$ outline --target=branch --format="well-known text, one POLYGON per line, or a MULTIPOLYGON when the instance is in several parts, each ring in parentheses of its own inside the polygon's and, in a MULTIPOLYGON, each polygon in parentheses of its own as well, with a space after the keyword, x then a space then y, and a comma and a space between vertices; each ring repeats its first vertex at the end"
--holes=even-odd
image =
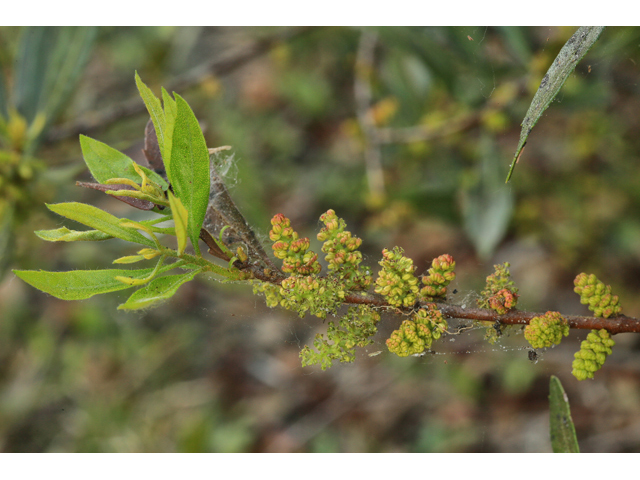
MULTIPOLYGON (((167 90, 181 92, 197 84, 208 75, 216 75, 221 76, 229 74, 253 60, 263 55, 279 44, 293 39, 311 31, 316 27, 298 27, 257 41, 241 49, 233 54, 207 62, 195 67, 186 73, 175 78, 165 86, 167 90)), ((130 99, 96 114, 89 114, 84 118, 50 129, 45 142, 50 143, 73 137, 103 128, 124 118, 140 114, 146 111, 146 107, 137 95, 130 99)))
MULTIPOLYGON (((525 312, 514 309, 503 315, 499 315, 495 310, 476 308, 465 308, 461 306, 442 303, 436 303, 437 307, 445 318, 455 318, 498 323, 504 325, 526 325, 535 317, 543 316, 546 312, 541 313, 525 312)), ((595 330, 606 329, 610 334, 627 333, 640 333, 640 319, 621 315, 611 318, 606 318, 568 315, 562 315, 569 323, 570 328, 579 329, 595 330)), ((411 310, 403 310, 392 307, 386 302, 383 296, 376 294, 352 293, 345 296, 345 304, 365 304, 376 307, 385 307, 389 309, 407 313, 411 310)))

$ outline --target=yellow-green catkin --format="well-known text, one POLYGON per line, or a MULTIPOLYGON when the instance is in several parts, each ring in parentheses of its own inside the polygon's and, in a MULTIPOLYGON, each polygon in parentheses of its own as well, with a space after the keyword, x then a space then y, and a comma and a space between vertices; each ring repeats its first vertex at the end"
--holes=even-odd
POLYGON ((446 295, 446 288, 449 283, 454 280, 456 275, 454 271, 455 267, 455 262, 452 256, 448 254, 443 254, 433 260, 431 268, 428 271, 428 275, 422 277, 422 281, 425 285, 420 292, 421 297, 428 301, 432 301, 437 298, 444 298, 446 295))
POLYGON ((611 294, 611 287, 598 280, 594 274, 587 275, 586 273, 580 273, 574 280, 574 291, 580 295, 582 304, 586 304, 596 317, 600 317, 607 318, 618 315, 623 310, 619 303, 619 297, 611 294))
POLYGON ((382 267, 378 275, 376 282, 375 292, 386 297, 389 304, 395 307, 412 307, 415 303, 419 292, 418 281, 414 274, 415 267, 412 260, 403 255, 404 251, 399 247, 395 247, 392 252, 385 248, 382 252, 383 258, 379 263, 382 267))
POLYGON ((360 238, 352 236, 351 232, 346 230, 346 222, 337 216, 334 210, 329 210, 320 216, 320 219, 325 225, 317 235, 317 239, 323 242, 322 252, 326 254, 325 259, 328 263, 329 271, 342 279, 347 290, 366 290, 372 282, 372 277, 369 269, 360 267, 362 255, 358 249, 363 242, 360 238))
POLYGON ((317 334, 312 348, 306 345, 300 353, 303 367, 310 365, 319 364, 323 370, 329 369, 335 359, 343 363, 349 363, 355 361, 355 347, 364 347, 372 343, 371 337, 377 332, 377 323, 380 319, 380 314, 368 306, 360 305, 356 307, 350 307, 346 315, 341 319, 337 325, 332 321, 328 322, 327 334, 326 338, 321 334, 317 334))
POLYGON ((318 255, 309 250, 310 242, 308 238, 299 238, 298 233, 294 231, 290 224, 290 220, 282 214, 277 214, 271 219, 272 228, 268 235, 273 243, 272 248, 275 256, 283 261, 282 271, 289 274, 306 275, 316 274, 320 272, 321 267, 317 260, 318 255))
POLYGON ((409 319, 403 321, 399 329, 394 331, 386 342, 389 351, 401 357, 420 354, 430 347, 433 341, 439 339, 444 331, 447 329, 447 323, 438 309, 435 304, 427 304, 426 307, 419 310, 409 319))
POLYGON ((526 339, 534 349, 548 347, 559 344, 564 336, 568 336, 570 330, 568 323, 560 313, 556 312, 548 312, 540 317, 534 317, 525 328, 524 335, 526 339))
POLYGON ((607 356, 612 353, 612 348, 615 344, 607 330, 602 329, 600 330, 592 330, 588 335, 586 340, 582 342, 580 350, 574 354, 575 358, 572 365, 573 368, 572 373, 578 380, 584 380, 588 378, 594 378, 594 373, 601 368, 605 361, 607 356))
POLYGON ((481 293, 481 297, 478 301, 478 305, 482 308, 489 308, 495 310, 498 314, 503 315, 509 310, 516 307, 518 298, 518 290, 515 286, 514 282, 510 279, 509 262, 503 264, 494 266, 495 272, 486 278, 486 287, 481 293))

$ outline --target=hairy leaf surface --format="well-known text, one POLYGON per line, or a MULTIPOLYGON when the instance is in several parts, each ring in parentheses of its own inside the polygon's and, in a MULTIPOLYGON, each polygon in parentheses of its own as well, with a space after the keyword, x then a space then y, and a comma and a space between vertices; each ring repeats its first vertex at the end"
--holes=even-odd
POLYGON ((209 165, 209 155, 205 140, 196 117, 187 103, 183 98, 176 94, 177 115, 173 135, 172 151, 171 156, 172 160, 168 170, 173 189, 175 193, 189 213, 187 229, 190 238, 195 249, 199 254, 198 240, 209 199, 210 186, 209 165))
POLYGON ((150 306, 155 303, 163 301, 173 296, 181 285, 193 279, 199 270, 183 274, 169 275, 153 279, 150 283, 133 293, 125 303, 120 305, 117 309, 134 310, 144 308, 150 306))
POLYGON ((127 276, 135 278, 144 278, 152 272, 153 268, 136 270, 122 269, 90 270, 80 270, 65 272, 29 271, 13 271, 17 276, 34 287, 62 300, 81 300, 96 295, 126 289, 131 287, 115 279, 116 276, 127 276))
POLYGON ((46 230, 39 230, 34 232, 38 237, 46 241, 58 242, 59 241, 65 242, 82 241, 100 241, 113 238, 113 236, 97 230, 77 231, 63 227, 58 229, 46 230))
MULTIPOLYGON (((127 178, 139 184, 141 183, 141 178, 134 168, 134 161, 126 155, 101 142, 86 136, 80 135, 80 143, 84 159, 92 175, 99 183, 104 184, 107 180, 115 178, 127 178)), ((168 185, 162 177, 153 171, 143 166, 139 166, 144 172, 150 180, 156 183, 166 190, 168 185)))
POLYGON ((181 255, 184 253, 186 247, 188 236, 187 232, 188 212, 178 197, 177 199, 170 191, 169 194, 170 207, 172 212, 175 225, 175 231, 178 243, 178 254, 181 255))
POLYGON ((93 206, 81 203, 73 202, 50 205, 52 204, 47 204, 48 208, 55 213, 88 226, 112 236, 124 240, 152 247, 156 247, 154 241, 144 236, 134 229, 121 226, 121 219, 93 206))

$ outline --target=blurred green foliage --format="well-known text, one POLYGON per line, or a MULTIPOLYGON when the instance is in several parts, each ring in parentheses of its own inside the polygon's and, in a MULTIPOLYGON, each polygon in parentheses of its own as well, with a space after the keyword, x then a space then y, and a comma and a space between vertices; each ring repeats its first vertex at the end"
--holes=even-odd
MULTIPOLYGON (((572 280, 579 271, 592 271, 617 291, 626 314, 640 317, 640 184, 638 124, 640 61, 638 28, 607 28, 534 128, 511 184, 503 184, 520 133, 520 124, 547 68, 576 28, 394 27, 378 29, 371 75, 371 114, 385 140, 379 143, 385 182, 384 199, 371 196, 364 157, 368 142, 357 119, 354 92, 360 28, 313 28, 226 75, 201 74, 195 86, 181 92, 201 120, 209 146, 232 145, 236 158, 225 173, 232 196, 249 221, 264 235, 275 212, 287 215, 300 235, 315 239, 318 215, 332 207, 362 239, 365 262, 375 268, 382 248, 403 247, 421 272, 437 254, 450 253, 458 263, 453 302, 470 304, 494 265, 509 260, 523 309, 589 314, 572 291, 572 280)), ((573 332, 560 346, 539 355, 538 363, 527 360, 524 337, 515 329, 505 332, 494 348, 482 342, 482 330, 446 338, 426 357, 398 359, 387 353, 383 343, 397 323, 383 316, 376 345, 361 353, 353 366, 338 366, 325 373, 300 367, 298 350, 327 326, 266 307, 246 289, 214 282, 187 283, 164 308, 136 314, 115 310, 126 297, 120 292, 81 302, 61 303, 6 275, 0 286, 0 451, 550 451, 547 418, 548 374, 559 375, 569 396, 582 451, 637 451, 640 437, 597 435, 639 422, 640 376, 637 340, 631 335, 616 336, 617 348, 604 367, 608 374, 579 386, 566 372, 583 335, 573 332)), ((81 166, 79 139, 60 135, 60 125, 79 122, 137 96, 133 79, 135 69, 156 92, 178 75, 233 53, 239 46, 286 31, 277 28, 112 28, 97 28, 91 50, 79 33, 0 28, 0 115, 9 126, 13 104, 24 120, 10 127, 27 133, 45 104, 52 112, 28 148, 2 139, 2 188, 25 191, 20 213, 2 217, 0 247, 11 242, 18 248, 3 261, 11 268, 61 270, 109 267, 109 259, 132 254, 125 243, 111 240, 98 245, 53 245, 37 240, 31 231, 61 226, 45 209, 43 201, 83 201, 136 220, 136 211, 99 193, 74 188, 74 180, 90 179, 81 166), (70 79, 60 87, 47 76, 45 63, 17 68, 15 60, 34 47, 38 58, 54 59, 55 44, 68 41, 70 79), (19 173, 21 165, 33 166, 36 181, 19 173), (29 79, 16 89, 16 78, 29 79)), ((108 122, 87 134, 139 159, 147 116, 143 113, 108 122)))

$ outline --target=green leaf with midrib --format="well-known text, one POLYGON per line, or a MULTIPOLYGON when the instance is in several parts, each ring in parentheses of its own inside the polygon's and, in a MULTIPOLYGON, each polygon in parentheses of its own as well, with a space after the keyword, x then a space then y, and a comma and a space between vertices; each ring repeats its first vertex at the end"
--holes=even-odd
POLYGON ((198 241, 200 232, 209 200, 210 184, 210 169, 208 149, 203 134, 196 117, 186 101, 175 93, 177 112, 173 133, 170 170, 170 177, 174 191, 188 212, 188 219, 187 230, 192 243, 198 254, 199 252, 198 241))
MULTIPOLYGON (((145 269, 133 269, 78 270, 65 272, 58 272, 23 270, 12 270, 15 274, 25 282, 42 291, 62 300, 79 300, 86 299, 98 294, 102 294, 125 289, 132 287, 115 279, 116 275, 138 279, 147 277, 155 269, 147 268, 145 269)), ((176 263, 161 267, 157 273, 163 273, 180 265, 176 263)))
POLYGON ((88 226, 112 236, 124 240, 145 245, 151 247, 155 247, 155 242, 131 228, 123 227, 120 225, 121 219, 93 206, 76 202, 67 202, 69 203, 51 204, 46 205, 50 210, 60 215, 88 226))
POLYGON ((135 310, 148 307, 155 303, 165 300, 173 296, 181 285, 193 279, 196 274, 200 272, 200 269, 195 271, 182 274, 171 275, 155 278, 145 286, 134 292, 125 303, 120 305, 117 309, 131 310, 135 310))
POLYGON ((550 433, 552 448, 555 453, 579 453, 579 448, 575 429, 571 415, 568 399, 560 381, 557 377, 552 375, 550 379, 550 392, 549 396, 550 406, 550 433))
POLYGON ((572 37, 565 44, 542 80, 539 88, 534 97, 522 123, 520 138, 506 181, 509 182, 516 164, 532 129, 547 108, 559 92, 569 75, 575 70, 577 63, 581 60, 598 38, 605 27, 580 27, 572 37))

